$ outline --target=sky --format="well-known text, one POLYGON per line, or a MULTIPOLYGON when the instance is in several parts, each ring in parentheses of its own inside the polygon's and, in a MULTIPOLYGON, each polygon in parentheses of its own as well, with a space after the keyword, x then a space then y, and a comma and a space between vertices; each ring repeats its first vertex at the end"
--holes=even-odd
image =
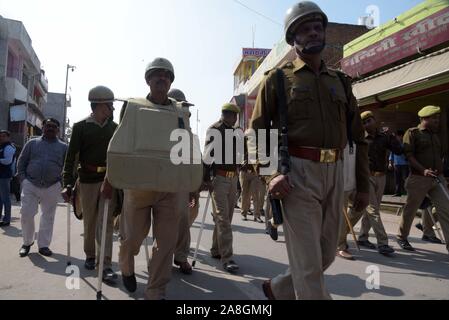
MULTIPOLYGON (((272 48, 283 36, 283 23, 285 11, 298 1, 286 0, 129 0, 0 0, 0 15, 6 18, 22 21, 32 40, 32 44, 49 81, 49 92, 65 93, 66 64, 77 66, 75 71, 69 73, 69 93, 72 99, 72 107, 67 111, 71 124, 90 115, 90 105, 87 99, 89 90, 98 85, 105 85, 112 89, 117 97, 121 98, 146 96, 149 90, 144 79, 145 65, 157 57, 167 57, 175 67, 175 81, 171 88, 179 88, 185 93, 188 100, 196 105, 192 110, 191 126, 196 133, 197 109, 199 113, 199 130, 201 139, 208 127, 219 119, 221 106, 233 97, 233 73, 243 47, 252 47, 254 28, 255 32, 255 48, 272 48), (245 8, 239 2, 252 9, 245 8)), ((380 22, 384 23, 422 2, 418 0, 317 0, 316 2, 326 13, 332 22, 356 24, 360 16, 365 16, 368 5, 377 5, 380 10, 380 22)), ((122 103, 116 103, 116 120, 122 103)))

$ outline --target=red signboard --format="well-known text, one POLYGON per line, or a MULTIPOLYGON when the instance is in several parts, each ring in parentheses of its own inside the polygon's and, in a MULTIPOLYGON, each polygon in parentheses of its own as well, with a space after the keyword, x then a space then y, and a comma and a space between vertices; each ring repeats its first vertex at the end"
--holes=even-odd
POLYGON ((342 60, 342 70, 352 77, 358 77, 376 70, 382 67, 411 56, 419 52, 443 43, 449 41, 449 7, 448 7, 386 38, 342 60))

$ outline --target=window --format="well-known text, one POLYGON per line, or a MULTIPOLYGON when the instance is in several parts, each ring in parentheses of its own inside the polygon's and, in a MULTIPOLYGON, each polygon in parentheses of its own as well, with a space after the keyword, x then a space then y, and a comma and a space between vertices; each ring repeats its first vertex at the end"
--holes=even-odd
POLYGON ((14 79, 20 80, 19 63, 19 59, 11 52, 13 51, 8 50, 7 69, 7 77, 16 78, 14 79))

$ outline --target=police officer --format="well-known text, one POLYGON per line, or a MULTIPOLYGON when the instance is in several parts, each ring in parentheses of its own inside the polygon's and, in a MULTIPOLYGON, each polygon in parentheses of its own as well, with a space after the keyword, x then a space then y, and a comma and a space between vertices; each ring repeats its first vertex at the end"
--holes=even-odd
POLYGON ((228 141, 227 138, 233 134, 236 129, 235 125, 240 111, 239 107, 230 103, 226 103, 222 108, 222 115, 221 120, 212 125, 207 132, 205 151, 205 157, 212 156, 211 161, 206 162, 205 171, 205 183, 209 185, 212 178, 213 180, 211 184, 212 188, 211 197, 212 195, 213 215, 215 224, 211 254, 213 258, 220 259, 225 270, 231 273, 235 272, 240 268, 233 259, 233 248, 232 221, 234 209, 237 199, 237 192, 238 172, 236 148, 236 141, 228 141), (230 157, 225 155, 228 151, 233 153, 232 161, 229 164, 225 159, 230 157), (220 137, 219 142, 213 140, 217 137, 220 137), (222 155, 221 160, 218 154, 222 155))
MULTIPOLYGON (((187 259, 189 254, 191 238, 190 235, 190 229, 198 214, 198 210, 199 192, 189 194, 189 202, 184 204, 181 219, 179 223, 178 239, 175 251, 174 260, 175 265, 179 266, 181 272, 185 274, 192 274, 192 268, 187 259)), ((185 95, 181 90, 173 88, 168 92, 168 96, 180 103, 181 107, 190 114, 189 108, 195 105, 194 104, 187 102, 185 95)))
MULTIPOLYGON (((397 236, 397 242, 404 250, 415 251, 408 241, 408 236, 416 213, 427 194, 436 208, 445 239, 449 239, 449 202, 444 193, 438 185, 436 179, 439 177, 447 191, 447 187, 443 173, 443 149, 438 134, 440 126, 440 115, 441 111, 440 107, 434 106, 427 106, 418 112, 420 119, 420 126, 409 129, 406 133, 403 140, 404 146, 404 152, 408 160, 411 167, 411 174, 407 180, 405 186, 408 195, 397 236)), ((447 248, 449 251, 449 243, 446 243, 447 248)))
MULTIPOLYGON (((103 206, 106 198, 112 200, 114 191, 106 178, 106 162, 108 145, 118 125, 113 120, 113 104, 115 100, 113 92, 109 88, 102 86, 98 86, 90 90, 88 98, 91 104, 92 114, 83 120, 74 124, 63 172, 63 189, 62 194, 66 202, 70 201, 71 191, 75 183, 74 170, 78 171, 84 230, 84 251, 86 255, 85 266, 86 270, 93 270, 99 264, 101 235, 101 229, 103 225, 103 206)), ((104 261, 103 280, 107 283, 114 283, 117 276, 112 269, 113 218, 114 201, 110 202, 108 219, 105 224, 107 229, 106 233, 105 256, 104 261)))
MULTIPOLYGON (((352 226, 356 225, 363 215, 362 224, 358 241, 358 245, 373 249, 377 248, 369 240, 369 231, 372 226, 376 235, 378 253, 386 255, 393 253, 395 250, 388 245, 388 237, 381 219, 380 212, 381 203, 386 183, 387 161, 387 150, 397 155, 401 155, 403 152, 401 144, 395 136, 387 131, 381 131, 372 111, 366 111, 361 114, 362 123, 367 133, 366 139, 369 144, 369 152, 368 150, 370 173, 370 199, 368 208, 363 212, 358 212, 354 210, 350 210, 349 218, 352 226)), ((344 222, 340 231, 338 255, 344 258, 350 259, 350 255, 347 251, 346 237, 349 231, 348 225, 344 222)))
MULTIPOLYGON (((149 190, 130 190, 124 190, 124 202, 122 215, 120 223, 121 233, 121 240, 119 256, 119 262, 122 274, 122 280, 127 290, 131 292, 136 291, 137 285, 134 269, 134 258, 139 252, 142 242, 148 235, 151 225, 153 225, 153 233, 156 240, 153 246, 153 253, 149 268, 149 278, 145 294, 145 298, 149 300, 158 300, 165 299, 166 287, 171 277, 172 261, 178 236, 178 230, 173 230, 173 226, 178 226, 182 213, 182 209, 188 201, 186 195, 181 193, 166 193, 149 190)), ((175 104, 167 95, 175 78, 174 68, 170 61, 164 58, 157 58, 148 64, 145 71, 145 79, 150 88, 150 92, 147 97, 147 101, 154 109, 166 109, 175 104)), ((146 135, 140 139, 149 139, 146 135)), ((125 110, 123 122, 127 115, 125 110)), ((156 140, 157 137, 150 137, 156 140)))
POLYGON ((282 66, 285 90, 278 93, 277 70, 270 71, 262 83, 256 102, 251 121, 250 127, 256 130, 272 128, 279 129, 281 120, 277 98, 285 95, 288 106, 288 149, 290 157, 290 172, 286 175, 278 171, 267 177, 270 193, 273 198, 282 200, 283 212, 283 224, 290 267, 287 272, 263 284, 264 293, 270 299, 331 299, 325 286, 323 272, 334 262, 337 245, 338 229, 342 217, 343 199, 343 166, 342 155, 347 142, 348 127, 352 128, 351 133, 356 144, 357 178, 357 194, 355 204, 358 211, 366 208, 368 202, 369 180, 367 145, 364 139, 364 132, 355 99, 351 91, 350 81, 346 76, 326 67, 320 55, 325 46, 325 35, 328 19, 322 10, 313 2, 303 1, 288 9, 285 21, 285 34, 287 43, 295 47, 297 59, 282 66))
MULTIPOLYGON (((266 186, 261 180, 253 165, 249 164, 247 157, 243 163, 240 169, 240 183, 242 191, 241 192, 241 214, 244 221, 247 221, 247 216, 249 212, 252 198, 254 206, 254 221, 261 223, 263 223, 262 219, 260 218, 263 208, 265 198, 265 194, 266 186)), ((247 144, 247 140, 245 137, 245 148, 247 149, 246 142, 247 144)))

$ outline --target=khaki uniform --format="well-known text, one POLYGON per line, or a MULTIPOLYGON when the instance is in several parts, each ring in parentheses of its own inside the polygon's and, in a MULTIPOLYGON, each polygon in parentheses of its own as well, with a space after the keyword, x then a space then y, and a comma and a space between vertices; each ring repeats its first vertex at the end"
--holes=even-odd
POLYGON ((165 296, 165 289, 171 277, 172 259, 175 250, 177 237, 177 230, 173 233, 173 226, 178 225, 180 219, 186 202, 185 194, 175 193, 161 193, 149 191, 145 191, 125 190, 124 206, 124 210, 120 225, 121 231, 121 242, 119 256, 119 263, 122 274, 126 276, 131 276, 134 272, 134 257, 139 254, 142 243, 147 236, 153 223, 153 234, 156 241, 153 246, 152 251, 153 252, 149 267, 149 271, 150 275, 145 295, 147 299, 154 300, 163 299, 165 296))
MULTIPOLYGON (((352 210, 348 211, 349 220, 354 227, 363 216, 358 240, 365 241, 369 239, 369 230, 373 227, 377 240, 378 247, 388 245, 388 236, 383 225, 380 213, 380 208, 386 183, 387 159, 387 149, 396 154, 401 154, 402 150, 401 143, 393 136, 378 132, 373 136, 367 135, 366 139, 369 143, 368 156, 369 160, 370 176, 369 180, 370 184, 369 199, 369 204, 366 210, 359 212, 352 210)), ((349 232, 349 227, 346 222, 341 225, 338 246, 339 251, 347 249, 346 237, 349 232)))
MULTIPOLYGON (((264 202, 265 220, 265 228, 267 229, 269 226, 269 222, 273 223, 273 221, 271 221, 273 217, 272 213, 271 204, 268 198, 267 197, 265 204, 264 202)), ((268 192, 268 188, 266 188, 266 192, 268 192)))
POLYGON ((402 145, 396 137, 378 132, 373 136, 367 135, 367 140, 369 144, 369 149, 368 153, 369 159, 369 165, 371 174, 370 179, 370 194, 369 205, 365 211, 361 213, 352 212, 352 217, 350 217, 352 225, 356 224, 362 215, 363 215, 359 238, 360 241, 366 241, 369 237, 369 230, 373 227, 377 240, 378 246, 388 245, 388 236, 383 225, 380 213, 380 209, 386 183, 387 160, 387 149, 396 154, 402 154, 402 145))
MULTIPOLYGON (((219 121, 210 127, 209 130, 214 129, 220 131, 222 138, 222 154, 223 158, 221 164, 215 163, 210 166, 206 166, 206 171, 205 178, 207 182, 213 174, 214 175, 213 188, 211 195, 213 210, 213 217, 215 225, 213 233, 213 241, 211 251, 212 256, 221 256, 221 262, 226 263, 232 260, 233 252, 232 220, 235 206, 237 201, 237 192, 238 176, 235 143, 233 148, 234 154, 234 164, 226 164, 225 153, 225 148, 226 144, 225 137, 225 130, 236 129, 232 127, 228 127, 223 121, 219 121)), ((213 141, 209 140, 206 143, 206 148, 213 141)))
MULTIPOLYGON (((105 200, 101 195, 100 191, 102 183, 88 184, 80 183, 80 191, 83 216, 84 234, 84 251, 87 258, 93 258, 100 256, 101 235, 103 223, 103 213, 105 200)), ((112 261, 112 251, 113 237, 114 217, 113 212, 116 205, 116 197, 114 192, 108 208, 108 218, 106 226, 105 256, 104 263, 105 267, 111 267, 112 261)), ((97 258, 97 264, 99 263, 97 258)))
POLYGON ((198 211, 199 205, 198 203, 199 199, 199 192, 195 198, 195 205, 193 208, 189 208, 187 204, 184 208, 183 206, 180 222, 179 225, 178 238, 176 246, 174 260, 178 262, 186 262, 189 254, 191 241, 190 228, 196 219, 198 215, 198 211))
MULTIPOLYGON (((436 209, 445 239, 449 239, 449 202, 433 177, 424 177, 422 172, 418 172, 415 168, 411 168, 411 174, 407 180, 405 186, 408 195, 397 236, 401 239, 405 240, 408 238, 416 213, 425 197, 428 195, 436 209)), ((407 157, 414 156, 419 163, 424 167, 443 172, 442 153, 442 147, 438 135, 431 132, 420 125, 407 131, 404 137, 404 151, 407 157)), ((442 174, 439 179, 446 181, 442 174)), ((449 242, 446 246, 449 251, 449 242)), ((446 190, 448 185, 445 185, 446 190)))
POLYGON ((250 209, 251 199, 253 200, 254 208, 254 218, 260 217, 264 202, 265 190, 266 189, 265 185, 258 176, 257 174, 250 170, 240 171, 240 182, 242 190, 242 194, 241 195, 242 199, 241 206, 242 215, 246 217, 250 209))
MULTIPOLYGON (((370 177, 370 195, 368 208, 364 211, 358 212, 354 210, 348 210, 348 204, 354 202, 355 193, 348 193, 345 195, 344 208, 347 210, 349 219, 352 226, 354 226, 363 218, 358 239, 359 241, 368 240, 369 235, 368 233, 372 226, 376 236, 378 246, 384 245, 388 245, 388 236, 383 225, 380 214, 380 205, 384 191, 386 178, 384 177, 370 177)), ((338 250, 345 250, 348 246, 346 241, 348 233, 350 232, 349 227, 345 221, 343 221, 340 226, 338 245, 338 250)))
MULTIPOLYGON (((356 218, 357 215, 350 210, 350 206, 352 207, 354 202, 354 198, 357 192, 354 191, 344 191, 343 209, 348 213, 349 220, 351 221, 351 226, 355 226, 356 222, 355 221, 359 221, 360 217, 356 218)), ((339 251, 348 249, 347 236, 350 231, 346 219, 342 219, 340 223, 338 242, 337 250, 339 251)))
MULTIPOLYGON (((352 93, 348 102, 345 87, 350 91, 350 85, 348 79, 343 83, 336 71, 330 70, 323 64, 318 76, 299 58, 282 66, 285 76, 285 86, 288 108, 288 139, 291 162, 290 180, 294 185, 292 192, 283 200, 284 212, 284 220, 283 224, 290 267, 285 274, 272 278, 271 287, 276 299, 329 299, 330 296, 325 286, 323 272, 334 262, 337 245, 338 231, 342 214, 344 188, 343 183, 343 163, 340 157, 334 157, 333 161, 327 162, 314 161, 304 158, 292 156, 292 151, 302 147, 310 147, 320 154, 322 149, 336 149, 341 156, 347 143, 346 120, 347 107, 354 113, 352 128, 353 136, 356 143, 357 167, 357 191, 362 192, 369 192, 367 146, 359 112, 352 93)), ((280 123, 276 95, 276 74, 272 70, 262 83, 257 99, 250 127, 256 130, 266 128, 266 124, 272 121, 274 129, 279 129, 280 123)), ((268 180, 280 174, 274 173, 268 180)))
POLYGON ((434 226, 433 221, 429 214, 432 214, 436 222, 438 222, 438 216, 435 208, 430 207, 426 210, 420 210, 422 211, 422 215, 421 219, 423 228, 423 235, 431 238, 436 237, 436 234, 433 228, 434 226))
MULTIPOLYGON (((106 169, 107 147, 117 127, 115 122, 108 120, 103 124, 98 124, 92 116, 91 116, 84 120, 74 124, 73 130, 65 162, 63 174, 63 179, 64 187, 75 184, 74 173, 77 169, 80 181, 80 191, 84 230, 84 251, 87 258, 93 258, 97 257, 96 262, 98 266, 99 260, 103 214, 104 199, 101 195, 100 189, 106 173, 106 169), (79 166, 75 168, 76 159, 79 159, 79 166)), ((114 216, 113 214, 117 203, 117 195, 115 189, 109 206, 108 219, 106 226, 106 236, 104 264, 106 268, 111 266, 114 216)))
POLYGON ((259 177, 258 187, 259 197, 259 205, 261 209, 261 213, 265 214, 265 209, 264 211, 267 194, 267 187, 264 180, 263 180, 259 177))

